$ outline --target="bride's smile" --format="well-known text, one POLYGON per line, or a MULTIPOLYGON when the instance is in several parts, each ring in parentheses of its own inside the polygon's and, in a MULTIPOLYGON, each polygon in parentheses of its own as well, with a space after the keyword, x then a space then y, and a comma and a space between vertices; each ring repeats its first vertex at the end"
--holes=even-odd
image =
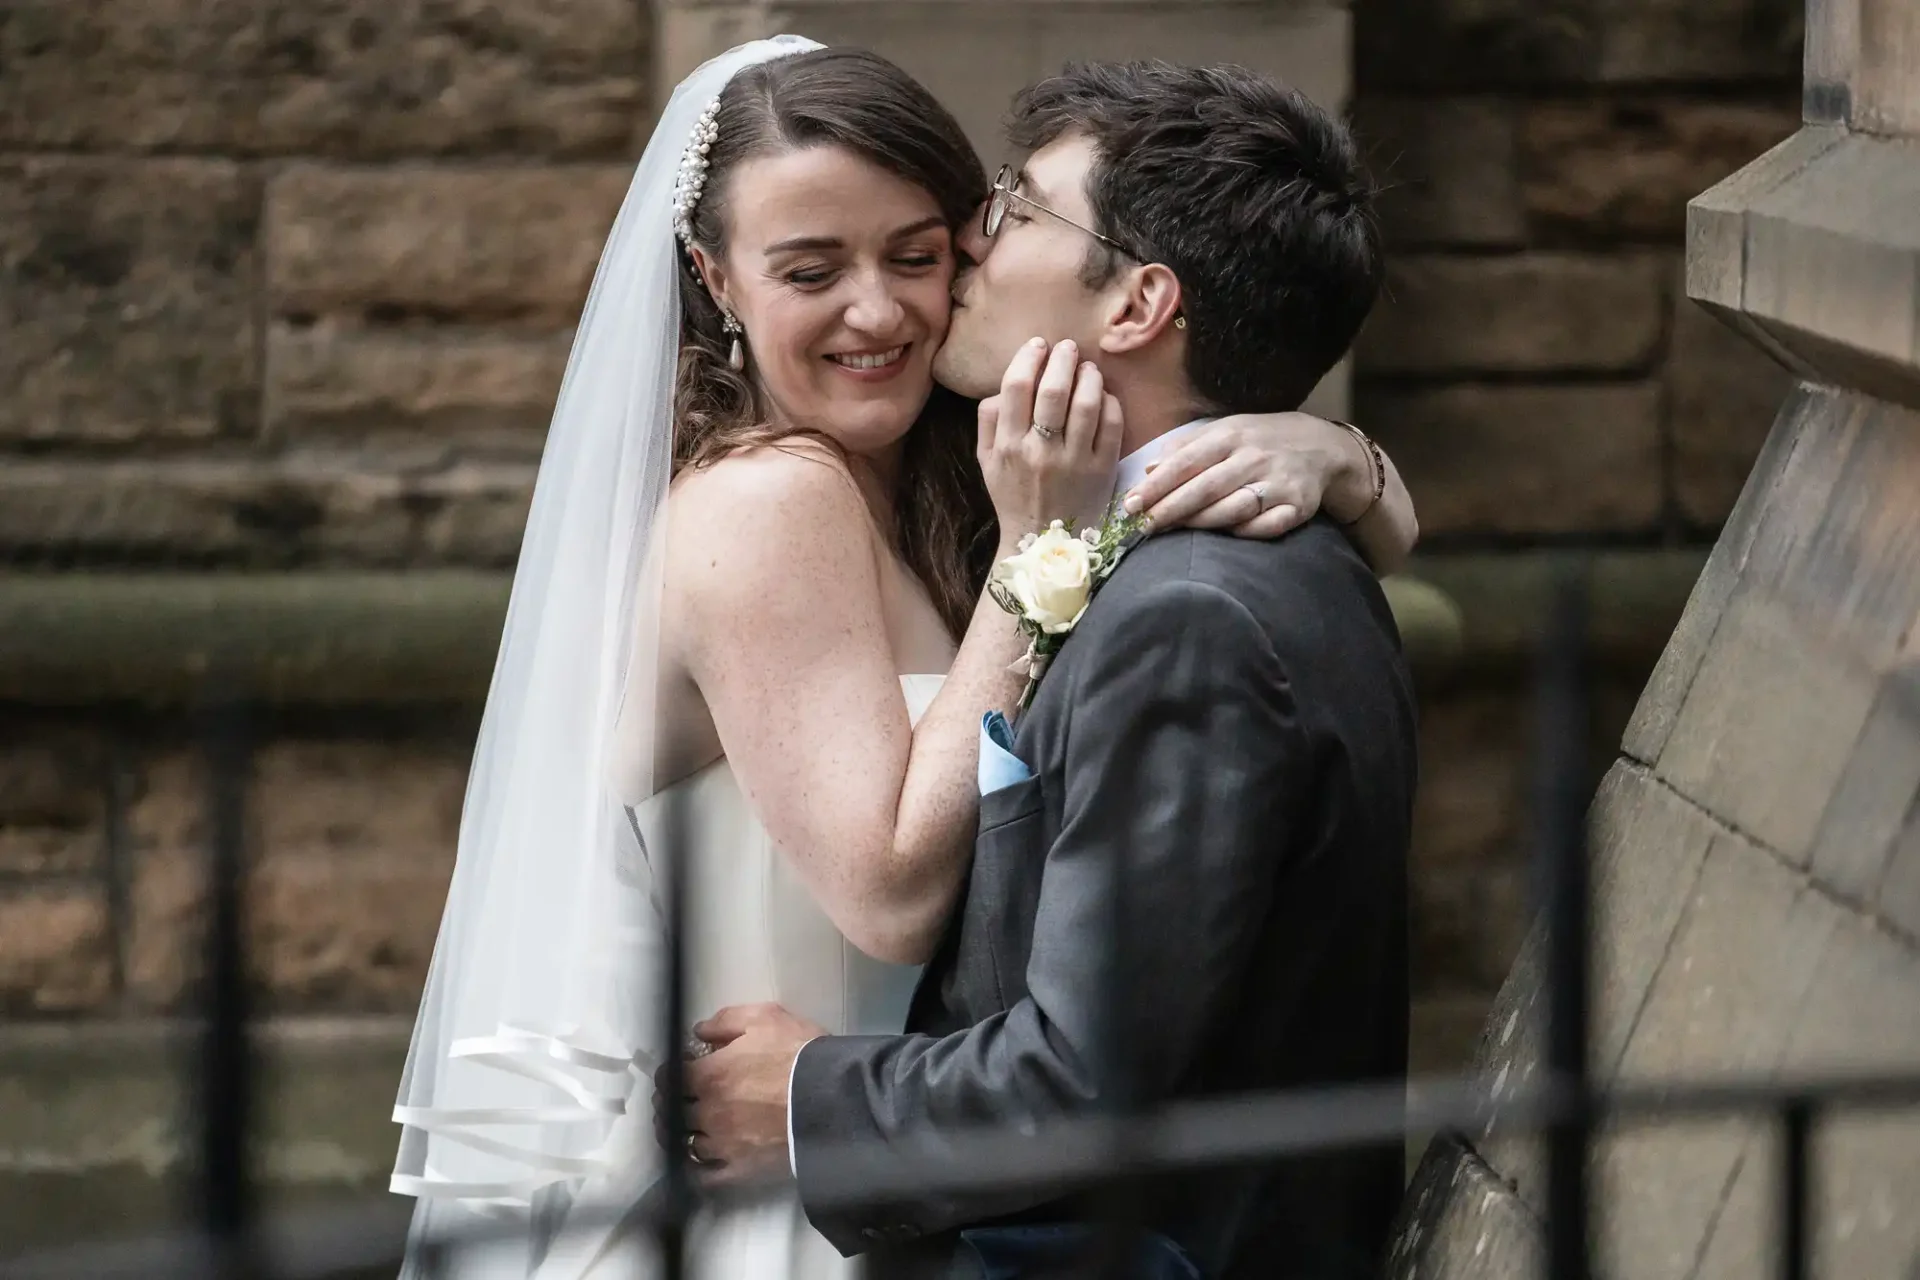
POLYGON ((907 344, 879 352, 857 352, 837 353, 826 357, 841 369, 863 381, 881 381, 891 379, 904 368, 903 361, 911 346, 907 344))

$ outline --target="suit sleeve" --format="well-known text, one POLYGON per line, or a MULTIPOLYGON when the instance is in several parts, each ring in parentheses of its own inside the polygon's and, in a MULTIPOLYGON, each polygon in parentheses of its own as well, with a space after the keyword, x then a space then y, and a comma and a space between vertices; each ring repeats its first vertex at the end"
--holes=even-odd
MULTIPOLYGON (((1117 869, 1123 860, 1129 960, 1120 1036, 1128 1051, 1127 1087, 1145 1101, 1173 1096, 1215 1039, 1232 1035, 1225 1019, 1268 911, 1305 755, 1287 679, 1264 631, 1240 603, 1212 586, 1181 580, 1154 583, 1110 615, 1074 666, 1060 833, 1046 852, 1024 998, 1002 1013, 953 1036, 826 1037, 808 1044, 796 1064, 793 1097, 796 1167, 803 1204, 808 1202, 810 1155, 852 1141, 867 1149, 862 1162, 884 1186, 889 1167, 921 1169, 941 1151, 940 1135, 987 1125, 1023 1129, 1100 1106, 1110 1097, 1112 1076, 1095 1051, 1111 965, 1117 869)), ((812 1222, 845 1254, 912 1239, 1029 1208, 1055 1196, 1034 1192, 944 1197, 846 1212, 807 1203, 812 1222)))

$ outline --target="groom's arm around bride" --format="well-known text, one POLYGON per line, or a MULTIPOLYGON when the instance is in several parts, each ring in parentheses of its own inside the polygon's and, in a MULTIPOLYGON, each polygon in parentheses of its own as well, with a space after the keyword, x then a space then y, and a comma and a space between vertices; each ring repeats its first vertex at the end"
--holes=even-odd
MULTIPOLYGON (((900 1160, 904 1174, 940 1135, 994 1124, 1014 1132, 1102 1106, 1114 1063, 1102 1061, 1101 1021, 1115 976, 1122 984, 1117 1033, 1130 1093, 1141 1101, 1397 1075, 1404 1070, 1404 841, 1412 776, 1409 697, 1384 603, 1371 576, 1335 530, 1319 523, 1276 545, 1186 533, 1148 541, 1114 575, 1041 685, 1016 746, 1035 776, 985 797, 970 889, 903 1037, 823 1037, 804 1047, 794 1071, 791 1104, 797 1175, 806 1201, 811 1155, 852 1141, 900 1160), (1128 919, 1115 938, 1114 893, 1122 884, 1128 919)), ((1154 1191, 1153 1223, 1219 1276, 1289 1240, 1303 1260, 1373 1229, 1346 1217, 1390 1215, 1400 1182, 1397 1155, 1184 1177, 1154 1191)), ((1068 1213, 1018 1192, 938 1198, 855 1212, 809 1209, 816 1226, 847 1253, 1015 1215, 1057 1221, 1068 1213)))

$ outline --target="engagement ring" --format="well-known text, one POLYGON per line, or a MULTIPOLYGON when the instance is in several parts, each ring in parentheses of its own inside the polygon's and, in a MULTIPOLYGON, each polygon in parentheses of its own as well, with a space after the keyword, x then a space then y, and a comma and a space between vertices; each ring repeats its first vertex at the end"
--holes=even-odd
POLYGON ((1056 433, 1056 429, 1047 426, 1036 421, 1031 424, 1030 430, 1039 433, 1043 439, 1051 440, 1056 433))

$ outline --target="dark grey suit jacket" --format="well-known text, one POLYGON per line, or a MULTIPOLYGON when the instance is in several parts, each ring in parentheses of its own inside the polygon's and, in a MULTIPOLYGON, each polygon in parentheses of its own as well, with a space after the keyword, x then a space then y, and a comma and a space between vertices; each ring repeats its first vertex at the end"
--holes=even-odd
MULTIPOLYGON (((904 1036, 819 1038, 799 1055, 791 1093, 799 1193, 808 1202, 810 1157, 828 1146, 857 1139, 886 1152, 907 1141, 990 1123, 1017 1127, 1100 1106, 1104 1080, 1095 1070, 1116 858, 1126 856, 1132 963, 1123 1026, 1132 1092, 1148 1101, 1404 1077, 1408 1010, 1406 860, 1415 776, 1415 708, 1395 626, 1378 582, 1341 533, 1322 518, 1274 543, 1190 531, 1151 538, 1132 551, 1092 603, 1019 722, 1015 750, 1035 776, 984 797, 967 894, 917 992, 904 1036)), ((1376 1269, 1403 1181, 1399 1145, 1378 1151, 1182 1175, 1152 1187, 1150 1224, 1179 1243, 1211 1279, 1360 1276, 1376 1269)), ((1065 1220, 1073 1208, 1027 1193, 918 1200, 849 1213, 807 1207, 813 1223, 844 1253, 899 1258, 949 1247, 956 1228, 989 1222, 1065 1220)))

